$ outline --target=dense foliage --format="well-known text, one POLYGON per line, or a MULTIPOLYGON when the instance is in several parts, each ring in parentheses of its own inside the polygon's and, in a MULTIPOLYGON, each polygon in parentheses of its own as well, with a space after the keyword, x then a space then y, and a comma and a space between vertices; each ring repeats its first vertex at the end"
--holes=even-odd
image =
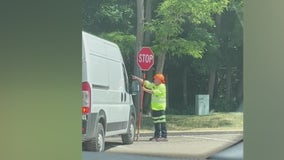
MULTIPOLYGON (((183 114, 193 114, 195 106, 195 95, 200 94, 210 94, 210 110, 221 111, 235 111, 242 104, 243 96, 243 59, 243 22, 242 18, 243 12, 243 0, 160 0, 152 1, 150 0, 144 1, 150 3, 151 19, 143 22, 145 22, 144 32, 150 35, 150 43, 144 41, 144 44, 150 45, 157 57, 152 71, 158 71, 157 64, 163 64, 162 72, 166 75, 168 91, 168 112, 183 114), (162 55, 164 55, 163 59, 158 58, 162 55)), ((129 74, 134 74, 134 61, 137 49, 135 44, 137 27, 137 6, 136 1, 130 0, 83 0, 82 13, 82 25, 84 30, 114 42, 120 46, 126 63, 129 74)), ((148 103, 145 103, 145 112, 149 110, 148 103)), ((149 11, 148 5, 144 5, 145 10, 149 11)), ((151 80, 151 76, 147 79, 151 80)))

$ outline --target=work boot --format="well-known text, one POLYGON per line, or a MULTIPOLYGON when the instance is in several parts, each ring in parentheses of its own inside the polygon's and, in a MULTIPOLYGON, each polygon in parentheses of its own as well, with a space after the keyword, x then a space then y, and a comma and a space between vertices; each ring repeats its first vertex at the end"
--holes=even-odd
POLYGON ((161 137, 156 140, 158 141, 164 142, 168 141, 168 139, 164 137, 161 137))
POLYGON ((150 141, 157 141, 158 138, 157 137, 153 137, 148 140, 150 141))

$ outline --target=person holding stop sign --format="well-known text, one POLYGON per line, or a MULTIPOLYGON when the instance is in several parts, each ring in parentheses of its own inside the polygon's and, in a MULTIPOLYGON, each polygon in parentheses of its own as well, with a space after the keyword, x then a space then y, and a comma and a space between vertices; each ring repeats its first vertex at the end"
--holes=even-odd
POLYGON ((167 136, 166 117, 165 113, 166 107, 166 91, 165 78, 163 74, 159 73, 154 76, 154 81, 153 83, 146 80, 145 81, 142 79, 138 77, 133 75, 132 77, 134 80, 138 80, 141 84, 144 82, 142 89, 146 92, 152 95, 151 105, 152 117, 152 118, 155 128, 154 136, 148 140, 153 141, 167 141, 167 136))

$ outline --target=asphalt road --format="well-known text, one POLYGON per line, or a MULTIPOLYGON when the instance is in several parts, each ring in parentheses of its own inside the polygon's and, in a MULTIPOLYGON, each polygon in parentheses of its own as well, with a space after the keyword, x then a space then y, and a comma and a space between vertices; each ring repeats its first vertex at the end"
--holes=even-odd
POLYGON ((114 137, 106 138, 106 149, 104 153, 100 153, 90 152, 83 151, 83 160, 118 160, 122 159, 127 160, 134 160, 132 159, 141 160, 159 160, 182 159, 205 159, 213 155, 217 155, 220 151, 226 150, 224 149, 235 144, 241 140, 243 136, 242 132, 196 132, 192 133, 169 133, 168 142, 152 142, 148 141, 151 135, 147 134, 140 135, 139 141, 135 141, 132 145, 122 145, 120 137, 114 137))
POLYGON ((208 158, 208 159, 213 160, 243 160, 243 141, 240 141, 240 142, 224 150, 213 155, 209 157, 208 158))

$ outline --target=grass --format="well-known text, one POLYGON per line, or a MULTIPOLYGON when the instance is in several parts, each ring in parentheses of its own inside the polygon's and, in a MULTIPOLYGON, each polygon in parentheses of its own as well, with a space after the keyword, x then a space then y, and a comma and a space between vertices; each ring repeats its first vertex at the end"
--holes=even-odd
MULTIPOLYGON (((232 112, 228 113, 212 113, 208 115, 199 116, 197 115, 167 115, 167 129, 170 131, 183 131, 214 130, 234 130, 243 131, 243 113, 237 112, 232 112)), ((144 131, 153 130, 153 125, 152 120, 150 116, 144 116, 142 121, 141 130, 144 131)))

